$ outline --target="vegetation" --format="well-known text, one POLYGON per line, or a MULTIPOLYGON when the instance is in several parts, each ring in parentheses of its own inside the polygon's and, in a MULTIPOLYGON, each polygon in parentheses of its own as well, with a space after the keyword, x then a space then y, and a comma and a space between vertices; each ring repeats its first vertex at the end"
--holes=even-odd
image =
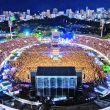
MULTIPOLYGON (((11 38, 11 36, 4 36, 6 37, 6 41, 10 40, 11 38)), ((12 39, 18 38, 16 36, 12 36, 12 39)))
POLYGON ((104 37, 109 38, 110 38, 110 33, 107 33, 108 34, 104 37))
MULTIPOLYGON (((59 16, 55 18, 53 18, 55 19, 46 17, 45 19, 39 19, 35 20, 23 21, 17 22, 19 21, 13 21, 14 26, 12 27, 12 31, 15 32, 16 35, 18 35, 18 37, 23 37, 24 35, 20 36, 22 35, 19 36, 19 33, 24 33, 28 31, 31 35, 34 35, 39 39, 47 37, 51 37, 51 32, 56 30, 57 29, 62 35, 62 33, 66 34, 66 33, 70 32, 74 34, 74 33, 75 33, 86 34, 99 35, 100 37, 101 31, 100 26, 100 22, 93 21, 89 21, 83 20, 72 18, 71 19, 66 16, 59 16), (74 27, 74 24, 81 25, 85 27, 74 27), (75 32, 73 33, 73 30, 75 32)), ((110 24, 105 24, 104 27, 103 32, 103 36, 107 37, 105 38, 110 38, 109 29, 110 31, 110 24)), ((0 23, 1 25, 0 24, 0 29, 2 29, 4 31, 9 32, 8 22, 3 22, 5 23, 0 23)))
POLYGON ((23 34, 25 33, 20 33, 16 36, 19 38, 26 36, 23 34))

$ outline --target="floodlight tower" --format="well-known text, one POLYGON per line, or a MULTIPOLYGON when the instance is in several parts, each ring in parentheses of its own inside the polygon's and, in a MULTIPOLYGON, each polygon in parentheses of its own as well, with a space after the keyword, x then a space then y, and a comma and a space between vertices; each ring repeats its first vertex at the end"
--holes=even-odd
POLYGON ((9 19, 8 24, 10 28, 11 39, 12 41, 12 31, 11 33, 12 21, 10 20, 9 19))
POLYGON ((100 26, 102 27, 101 30, 101 37, 102 37, 104 24, 104 19, 101 19, 100 22, 100 26))

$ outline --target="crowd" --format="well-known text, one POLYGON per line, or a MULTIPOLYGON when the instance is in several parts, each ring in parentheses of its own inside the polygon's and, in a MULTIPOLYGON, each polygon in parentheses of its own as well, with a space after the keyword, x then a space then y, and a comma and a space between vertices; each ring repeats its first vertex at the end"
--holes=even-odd
POLYGON ((35 36, 31 36, 29 37, 17 38, 12 40, 6 41, 8 42, 0 43, 0 65, 4 59, 8 56, 9 56, 10 52, 15 49, 25 47, 26 46, 35 44, 40 43, 35 36))
POLYGON ((101 39, 94 37, 84 36, 80 35, 76 35, 75 39, 71 42, 73 43, 77 43, 81 44, 86 45, 93 48, 97 50, 105 55, 110 59, 110 43, 109 39, 101 39))
POLYGON ((88 82, 92 81, 92 82, 96 80, 103 79, 105 76, 103 72, 103 71, 102 67, 101 67, 94 62, 94 58, 92 56, 88 56, 87 51, 86 51, 81 48, 73 46, 61 46, 61 48, 60 50, 62 54, 62 57, 60 62, 53 62, 51 61, 51 57, 46 53, 50 53, 51 52, 51 48, 50 45, 42 44, 41 45, 37 45, 30 48, 23 52, 19 58, 15 61, 11 61, 10 64, 11 67, 16 67, 17 69, 17 70, 14 74, 14 78, 17 79, 21 79, 19 80, 24 81, 26 82, 31 81, 30 71, 37 71, 37 67, 40 66, 75 66, 77 72, 78 71, 82 70, 82 81, 84 82, 88 82), (84 77, 85 75, 85 79, 84 77))

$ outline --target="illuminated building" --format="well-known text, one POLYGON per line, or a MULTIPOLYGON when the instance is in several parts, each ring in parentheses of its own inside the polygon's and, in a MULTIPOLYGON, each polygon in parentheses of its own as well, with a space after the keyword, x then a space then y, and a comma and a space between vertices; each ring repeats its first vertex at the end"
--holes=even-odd
POLYGON ((58 45, 60 34, 60 32, 52 32, 52 40, 51 45, 58 45))
POLYGON ((42 18, 46 17, 47 14, 48 13, 44 11, 41 13, 42 17, 42 18))
POLYGON ((92 17, 92 13, 95 11, 93 10, 88 9, 87 12, 87 17, 90 18, 92 17))
POLYGON ((5 15, 0 15, 0 22, 4 22, 5 18, 5 15))
POLYGON ((47 17, 51 18, 50 17, 50 10, 47 10, 47 17))
POLYGON ((26 19, 29 20, 30 20, 30 15, 26 15, 26 19))
POLYGON ((82 8, 80 11, 81 16, 82 15, 84 14, 84 10, 82 8))
POLYGON ((59 11, 58 14, 58 16, 63 15, 64 15, 64 11, 59 11))
POLYGON ((101 13, 105 10, 104 7, 100 7, 102 8, 97 8, 97 13, 101 13))
POLYGON ((57 14, 58 13, 58 9, 56 8, 53 9, 53 14, 57 14))
POLYGON ((57 16, 55 14, 51 14, 51 18, 55 18, 57 16))
POLYGON ((66 15, 71 18, 72 10, 71 9, 67 9, 66 11, 66 15))
POLYGON ((30 11, 31 10, 27 9, 27 14, 30 15, 30 11))
POLYGON ((87 14, 88 7, 87 5, 86 8, 86 12, 87 14))
POLYGON ((26 16, 26 12, 23 12, 23 17, 25 20, 26 16))
POLYGON ((3 11, 3 15, 7 14, 6 13, 6 11, 3 11))

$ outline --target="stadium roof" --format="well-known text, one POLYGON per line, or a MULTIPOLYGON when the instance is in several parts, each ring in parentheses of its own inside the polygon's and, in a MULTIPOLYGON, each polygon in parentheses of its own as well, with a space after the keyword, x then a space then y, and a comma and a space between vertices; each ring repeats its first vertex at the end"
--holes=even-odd
POLYGON ((76 74, 75 67, 39 67, 37 68, 37 72, 36 76, 76 76, 76 74))

